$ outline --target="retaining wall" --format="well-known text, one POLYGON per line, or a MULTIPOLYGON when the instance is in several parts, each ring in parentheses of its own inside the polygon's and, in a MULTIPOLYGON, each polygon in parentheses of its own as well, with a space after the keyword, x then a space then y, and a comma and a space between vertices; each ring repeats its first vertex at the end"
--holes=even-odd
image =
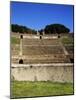
POLYGON ((32 66, 28 65, 30 66, 25 67, 27 66, 21 66, 23 67, 18 66, 20 67, 16 66, 17 67, 12 66, 11 71, 11 75, 15 80, 22 81, 45 81, 60 82, 73 82, 73 66, 32 66))

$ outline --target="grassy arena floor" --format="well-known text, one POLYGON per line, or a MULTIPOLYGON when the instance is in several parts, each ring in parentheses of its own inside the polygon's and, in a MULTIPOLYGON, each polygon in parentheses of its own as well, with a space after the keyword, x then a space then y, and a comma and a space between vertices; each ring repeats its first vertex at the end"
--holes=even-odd
POLYGON ((47 96, 60 95, 64 95, 73 94, 73 84, 71 83, 57 83, 46 81, 48 82, 27 82, 21 81, 23 82, 19 81, 13 81, 15 82, 11 82, 11 98, 26 97, 30 97, 34 96, 32 97, 37 96, 47 96))

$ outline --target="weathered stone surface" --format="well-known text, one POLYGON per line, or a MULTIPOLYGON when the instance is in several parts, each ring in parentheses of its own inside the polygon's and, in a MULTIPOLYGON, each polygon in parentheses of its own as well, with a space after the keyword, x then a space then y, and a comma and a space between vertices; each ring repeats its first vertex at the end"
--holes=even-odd
POLYGON ((37 66, 39 67, 34 66, 30 67, 32 66, 24 67, 14 67, 12 66, 11 72, 12 76, 16 79, 14 80, 23 81, 45 81, 60 82, 73 82, 73 66, 37 66))

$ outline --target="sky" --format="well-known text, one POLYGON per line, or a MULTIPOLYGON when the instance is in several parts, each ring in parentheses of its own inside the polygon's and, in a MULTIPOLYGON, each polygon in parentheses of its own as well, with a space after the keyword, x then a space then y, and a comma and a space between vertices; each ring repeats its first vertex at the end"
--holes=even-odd
POLYGON ((73 6, 71 5, 67 5, 51 4, 44 4, 34 3, 18 2, 11 2, 11 24, 16 24, 26 26, 29 28, 37 30, 44 29, 46 25, 54 24, 56 23, 65 25, 66 27, 70 29, 71 32, 73 32, 73 16, 74 18, 73 13, 73 6))

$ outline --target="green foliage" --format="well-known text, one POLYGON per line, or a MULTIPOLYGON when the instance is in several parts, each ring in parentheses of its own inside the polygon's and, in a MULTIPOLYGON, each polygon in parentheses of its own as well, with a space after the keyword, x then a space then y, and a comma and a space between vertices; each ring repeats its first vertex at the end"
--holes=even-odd
POLYGON ((32 29, 28 28, 25 26, 18 25, 16 24, 12 24, 11 27, 11 31, 14 32, 25 33, 36 34, 36 31, 32 29))
MULTIPOLYGON (((39 30, 40 34, 42 34, 43 30, 44 30, 46 34, 55 34, 58 33, 56 34, 65 33, 69 33, 70 31, 70 29, 69 29, 65 26, 61 24, 50 24, 52 25, 48 25, 43 29, 39 30)), ((25 26, 14 24, 12 24, 11 27, 11 31, 14 32, 25 33, 36 34, 37 32, 37 31, 29 28, 25 26)))
MULTIPOLYGON (((50 24, 52 25, 48 25, 43 29, 39 30, 39 31, 41 35, 44 30, 46 34, 55 34, 58 33, 56 34, 65 33, 69 33, 70 31, 70 29, 69 29, 65 26, 61 24, 50 24)), ((25 26, 14 24, 12 24, 11 27, 11 31, 14 32, 24 33, 37 34, 37 31, 29 28, 25 26)))
POLYGON ((45 81, 43 82, 44 81, 39 82, 35 82, 37 81, 33 82, 19 81, 14 81, 13 83, 12 81, 11 88, 12 92, 11 97, 14 98, 21 97, 25 97, 40 96, 44 96, 59 95, 64 95, 73 94, 73 84, 71 83, 56 83, 48 81, 46 83, 45 81))
POLYGON ((19 44, 20 43, 20 39, 17 37, 11 37, 11 44, 19 44))
POLYGON ((56 34, 65 33, 69 33, 70 31, 68 28, 61 24, 50 24, 52 25, 47 25, 44 30, 46 34, 55 34, 58 33, 56 34))
POLYGON ((61 37, 61 41, 64 45, 67 44, 74 44, 74 41, 72 37, 66 36, 67 37, 63 36, 65 37, 61 37))

